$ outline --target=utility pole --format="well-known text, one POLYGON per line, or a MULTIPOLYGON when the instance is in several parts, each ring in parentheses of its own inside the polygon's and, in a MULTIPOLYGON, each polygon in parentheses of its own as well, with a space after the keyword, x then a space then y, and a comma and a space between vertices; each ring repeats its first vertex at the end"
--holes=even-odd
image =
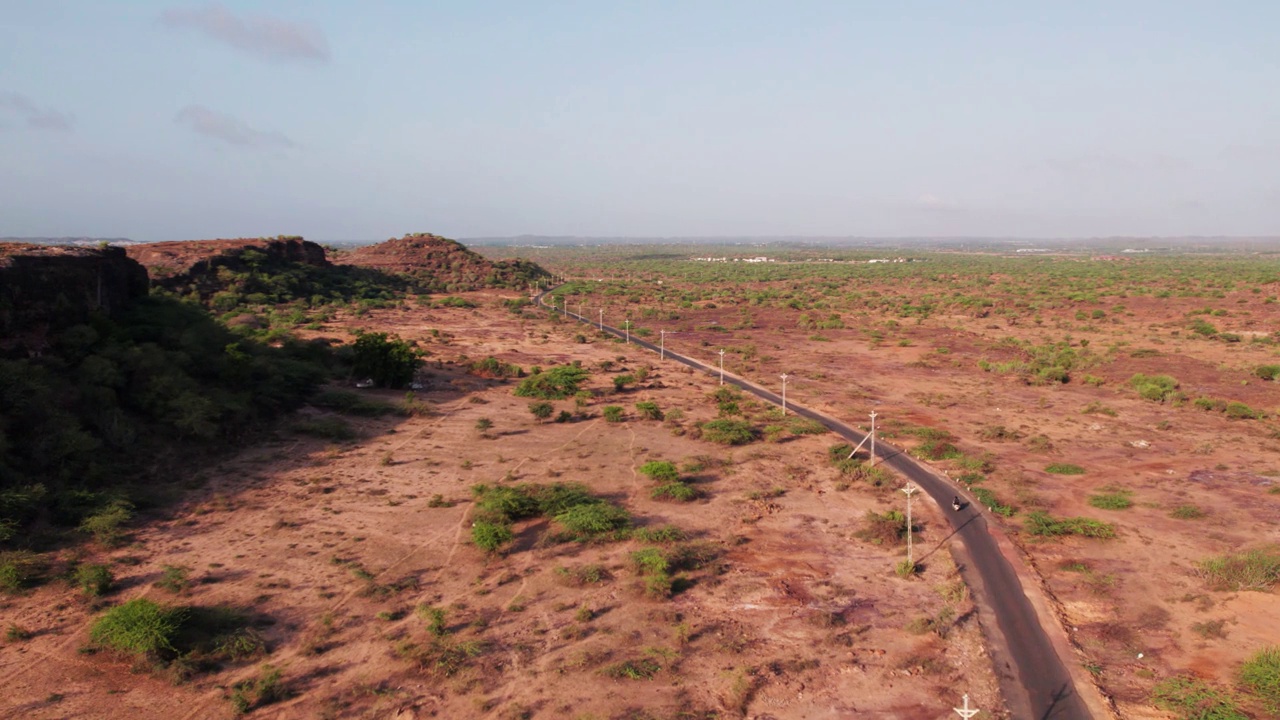
POLYGON ((628 319, 624 320, 624 324, 626 337, 626 343, 629 344, 629 333, 631 321, 628 319))
POLYGON ((852 459, 861 448, 863 444, 870 442, 870 464, 874 466, 875 460, 875 435, 876 431, 875 420, 877 413, 873 410, 870 415, 871 419, 871 428, 870 432, 849 454, 848 459, 852 459))
POLYGON ((665 334, 668 332, 664 330, 660 330, 660 359, 665 359, 665 334))
POLYGON ((912 527, 912 511, 911 498, 913 494, 919 490, 917 486, 909 482, 906 486, 901 489, 907 496, 906 514, 907 536, 907 560, 909 564, 913 564, 912 527))
POLYGON ((579 311, 577 315, 579 320, 583 320, 583 304, 580 302, 578 306, 579 310, 579 311))
POLYGON ((603 307, 599 311, 599 330, 603 333, 603 307))
POLYGON ((952 708, 959 716, 965 720, 968 720, 981 711, 977 708, 970 708, 969 703, 969 697, 967 693, 963 695, 963 708, 952 708))
POLYGON ((725 350, 721 349, 719 352, 720 360, 720 385, 724 385, 724 360, 725 350))
POLYGON ((784 373, 780 375, 782 382, 782 413, 785 417, 786 413, 786 387, 788 376, 788 374, 784 373))
POLYGON ((870 442, 870 465, 874 467, 875 461, 875 438, 876 434, 875 419, 877 415, 874 409, 870 414, 871 421, 870 442))

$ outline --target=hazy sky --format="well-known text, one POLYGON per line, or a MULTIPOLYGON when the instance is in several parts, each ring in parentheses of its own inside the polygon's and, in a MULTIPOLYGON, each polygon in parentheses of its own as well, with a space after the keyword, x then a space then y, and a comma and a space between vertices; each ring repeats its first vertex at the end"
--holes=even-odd
POLYGON ((587 235, 1017 235, 1030 236, 1280 234, 1280 2, 1146 0, 777 2, 724 1, 318 1, 175 3, 144 0, 0 0, 0 235, 126 236, 141 240, 298 234, 314 239, 380 239, 418 230, 459 237, 529 233, 587 235))

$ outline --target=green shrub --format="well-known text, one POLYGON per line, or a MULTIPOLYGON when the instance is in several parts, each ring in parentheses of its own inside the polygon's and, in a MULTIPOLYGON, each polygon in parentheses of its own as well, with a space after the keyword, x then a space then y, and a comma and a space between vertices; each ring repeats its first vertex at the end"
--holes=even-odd
POLYGON ((667 544, 681 541, 687 539, 687 534, 678 527, 669 524, 651 528, 637 528, 631 533, 634 539, 641 542, 660 543, 667 544))
POLYGON ((1227 402, 1224 412, 1229 419, 1259 419, 1265 417, 1265 413, 1259 410, 1256 410, 1244 403, 1236 401, 1227 402))
POLYGON ((501 547, 514 539, 514 535, 508 526, 485 521, 476 521, 472 528, 472 541, 479 548, 489 553, 496 553, 501 547))
POLYGON ((1138 392, 1139 396, 1145 399, 1157 402, 1165 402, 1174 398, 1180 383, 1173 377, 1166 375, 1159 375, 1149 376, 1139 373, 1131 377, 1129 384, 1138 392))
POLYGON ((1017 441, 1022 438, 1022 433, 1016 430, 1009 429, 1002 425, 984 426, 978 434, 981 439, 998 442, 1004 442, 1017 441))
POLYGON ((726 445, 738 445, 747 444, 756 439, 756 433, 750 423, 744 420, 723 418, 706 422, 701 425, 702 437, 708 441, 726 445))
POLYGON ((630 515, 624 508, 602 501, 591 504, 576 505, 554 516, 555 521, 562 526, 576 539, 585 540, 607 533, 627 528, 631 521, 630 515))
POLYGON ((190 568, 183 566, 164 565, 162 568, 162 574, 160 579, 153 583, 154 586, 176 594, 182 592, 188 588, 190 584, 190 577, 189 579, 190 568))
POLYGON ((855 535, 874 544, 896 544, 904 540, 907 530, 907 524, 905 516, 900 511, 890 510, 882 514, 868 510, 864 520, 864 527, 855 535))
POLYGON ((1092 401, 1081 410, 1081 414, 1100 414, 1112 417, 1117 417, 1117 411, 1097 401, 1092 401))
POLYGON ((99 597, 109 592, 114 581, 114 576, 108 566, 100 564, 79 565, 74 572, 74 582, 87 597, 99 597))
POLYGON ((612 423, 621 422, 624 418, 624 407, 613 405, 609 405, 602 408, 602 414, 605 420, 612 423))
POLYGON ((1027 514, 1024 527, 1029 534, 1040 536, 1059 536, 1074 535, 1091 538, 1108 539, 1115 537, 1115 529, 1112 524, 1088 518, 1074 517, 1057 519, 1050 516, 1046 513, 1037 511, 1027 514))
POLYGON ((829 431, 827 427, 820 422, 807 418, 795 417, 788 424, 790 432, 796 435, 816 435, 823 434, 829 431))
POLYGON ((847 443, 839 443, 828 448, 828 459, 834 465, 849 458, 855 447, 847 443))
POLYGON ((554 407, 550 402, 542 401, 530 403, 528 407, 531 414, 540 421, 544 421, 554 413, 554 407))
POLYGON ((136 598, 106 611, 93 625, 90 631, 90 639, 97 646, 130 654, 158 659, 176 655, 178 651, 175 646, 186 615, 186 609, 166 607, 145 598, 136 598))
POLYGON ((0 553, 0 592, 17 593, 37 583, 43 576, 47 568, 47 563, 40 556, 28 551, 8 551, 0 553))
POLYGON ((353 346, 352 371, 357 378, 371 378, 378 387, 400 388, 409 384, 421 362, 422 353, 415 344, 384 332, 367 332, 359 334, 353 346))
POLYGON ((114 547, 120 544, 125 536, 124 526, 133 518, 132 504, 122 500, 116 500, 104 508, 88 516, 81 522, 80 529, 92 535, 97 542, 107 547, 114 547))
POLYGON ((1239 672, 1240 683, 1251 692, 1258 697, 1273 715, 1280 715, 1280 646, 1273 645, 1261 649, 1243 664, 1239 672))
POLYGON ((1011 517, 1017 513, 1014 507, 1001 503, 995 494, 991 491, 985 488, 972 488, 971 491, 981 504, 993 512, 1005 517, 1011 517))
POLYGON ((1248 716, 1239 710, 1234 699, 1227 693, 1211 686, 1204 681, 1194 677, 1182 675, 1169 678, 1160 682, 1153 688, 1151 696, 1153 704, 1158 708, 1176 713, 1178 720, 1248 720, 1248 716))
POLYGON ((526 486, 498 486, 476 485, 471 489, 477 499, 476 504, 479 511, 478 516, 484 519, 495 519, 504 523, 536 516, 541 512, 537 501, 526 486))
POLYGON ((424 604, 417 606, 416 611, 419 616, 428 622, 428 632, 435 637, 442 637, 447 633, 446 612, 444 609, 424 604))
POLYGON ((1271 545, 1234 554, 1230 554, 1207 559, 1198 564, 1200 573, 1213 588, 1220 590, 1240 591, 1245 590, 1266 591, 1280 581, 1280 547, 1271 545))
POLYGON ((603 566, 596 564, 590 564, 571 568, 561 566, 555 569, 555 573, 567 584, 578 586, 601 583, 611 578, 608 572, 603 566))
POLYGON ((650 547, 635 551, 630 556, 630 561, 636 572, 642 575, 665 573, 669 572, 670 566, 668 558, 661 549, 650 547))
POLYGON ((938 461, 958 458, 962 456, 961 451, 954 445, 949 442, 938 440, 928 440, 910 451, 912 455, 919 458, 932 461, 938 461))
POLYGON ((282 672, 272 665, 264 665, 257 677, 239 681, 232 686, 230 700, 237 714, 243 714, 285 699, 290 695, 282 680, 282 672))
POLYGON ((516 491, 532 499, 536 507, 536 512, 525 516, 536 514, 554 516, 573 507, 601 502, 598 498, 592 496, 586 486, 580 483, 556 483, 548 485, 520 485, 516 491))
POLYGON ((1184 504, 1175 508, 1170 512, 1170 516, 1177 519, 1197 519, 1205 517, 1207 514, 1205 510, 1193 504, 1184 504))
POLYGON ((1280 375, 1280 365, 1263 365, 1255 368, 1254 375, 1261 379, 1271 381, 1276 380, 1280 375))
POLYGON ((482 377, 501 378, 519 378, 524 377, 524 370, 517 365, 502 362, 490 355, 483 359, 469 363, 467 367, 467 373, 482 377))
POLYGON ((680 502, 688 502, 696 499, 700 496, 697 489, 683 482, 675 481, 660 485, 652 489, 650 493, 652 499, 659 500, 668 500, 680 502))
POLYGON ((656 403, 649 401, 644 401, 635 403, 635 407, 643 418, 653 420, 664 420, 663 412, 659 409, 656 403))
POLYGON ((1055 474, 1066 475, 1080 475, 1086 472, 1084 468, 1077 465, 1066 463, 1057 463, 1048 465, 1045 469, 1046 472, 1055 474))
POLYGON ((642 680, 649 679, 662 670, 661 665, 649 658, 634 660, 626 660, 606 666, 600 670, 604 675, 616 679, 642 680))
POLYGON ((1130 508, 1133 504, 1130 491, 1118 491, 1109 493, 1091 495, 1088 501, 1091 506, 1101 509, 1114 510, 1121 510, 1130 508))
POLYGON ((589 377, 586 370, 573 365, 563 365, 533 374, 521 381, 513 393, 520 397, 531 397, 548 400, 566 399, 579 391, 579 386, 589 377))
POLYGON ((447 296, 435 300, 435 305, 439 307, 447 307, 471 309, 476 307, 475 303, 462 297, 454 296, 447 296))
POLYGON ((1215 326, 1201 318, 1196 318, 1191 321, 1189 326, 1193 333, 1206 337, 1211 337, 1218 335, 1219 331, 1215 326))
POLYGON ((653 481, 666 483, 679 481, 679 473, 675 465, 668 461, 650 461, 640 467, 639 471, 653 481))

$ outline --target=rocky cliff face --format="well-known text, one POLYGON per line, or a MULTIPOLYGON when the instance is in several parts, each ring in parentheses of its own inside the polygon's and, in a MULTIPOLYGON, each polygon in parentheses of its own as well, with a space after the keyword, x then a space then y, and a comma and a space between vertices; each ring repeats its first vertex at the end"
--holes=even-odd
POLYGON ((130 258, 122 248, 110 247, 94 248, 8 243, 0 243, 0 355, 41 353, 48 345, 50 335, 63 328, 86 322, 95 311, 111 314, 127 307, 135 300, 148 295, 149 283, 146 268, 130 258))
POLYGON ((203 241, 179 241, 152 243, 129 246, 126 250, 129 256, 145 266, 156 284, 166 287, 185 285, 200 277, 216 275, 219 266, 241 271, 251 263, 264 262, 268 264, 297 263, 319 267, 329 267, 324 247, 299 237, 278 237, 253 239, 223 239, 203 241))

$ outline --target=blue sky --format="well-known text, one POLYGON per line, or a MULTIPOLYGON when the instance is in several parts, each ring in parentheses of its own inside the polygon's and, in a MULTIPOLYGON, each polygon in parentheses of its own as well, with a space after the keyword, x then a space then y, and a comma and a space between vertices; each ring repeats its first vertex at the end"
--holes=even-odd
POLYGON ((1151 1, 727 2, 535 2, 152 2, 148 0, 0 0, 0 235, 124 236, 145 240, 298 234, 314 239, 381 239, 419 230, 460 237, 522 234, 683 236, 800 235, 919 236, 1278 235, 1280 225, 1280 3, 1151 1))

